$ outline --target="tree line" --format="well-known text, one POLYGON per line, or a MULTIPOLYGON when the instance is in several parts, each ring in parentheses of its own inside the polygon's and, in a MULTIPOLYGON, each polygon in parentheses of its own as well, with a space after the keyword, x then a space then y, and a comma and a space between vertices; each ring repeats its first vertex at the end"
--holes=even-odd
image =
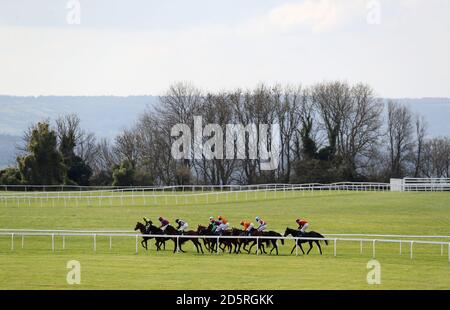
MULTIPOLYGON (((0 171, 0 184, 62 184, 85 185, 156 185, 213 184, 300 183, 350 181, 375 181, 386 182, 392 177, 450 177, 450 139, 446 137, 428 137, 425 117, 414 114, 407 105, 402 105, 394 101, 385 102, 375 96, 374 90, 368 84, 334 81, 318 83, 310 86, 259 85, 253 89, 215 92, 205 92, 188 82, 179 82, 172 85, 160 99, 159 104, 143 112, 134 124, 117 135, 114 140, 100 139, 82 129, 77 115, 66 115, 51 122, 47 120, 31 126, 24 134, 24 144, 17 158, 17 165, 0 171), (172 145, 177 136, 171 136, 171 128, 176 124, 183 123, 193 128, 194 116, 202 116, 205 123, 218 124, 224 131, 227 124, 279 124, 279 166, 274 170, 262 170, 260 159, 212 159, 200 158, 174 159, 171 154, 172 145)), ((203 138, 204 142, 216 134, 212 131, 203 138)), ((245 142, 247 154, 249 140, 247 135, 245 142)))

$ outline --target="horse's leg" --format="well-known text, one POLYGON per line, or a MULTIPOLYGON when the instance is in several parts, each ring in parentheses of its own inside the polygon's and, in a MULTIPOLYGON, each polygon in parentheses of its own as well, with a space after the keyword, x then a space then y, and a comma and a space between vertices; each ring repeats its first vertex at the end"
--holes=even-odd
POLYGON ((206 239, 203 239, 203 243, 207 251, 208 250, 209 252, 209 245, 206 241, 206 239))
POLYGON ((265 250, 265 248, 264 243, 260 243, 260 246, 259 246, 261 250, 261 253, 267 254, 265 250))
POLYGON ((307 250, 307 255, 309 255, 310 251, 311 251, 313 246, 313 242, 311 241, 308 242, 310 247, 308 251, 307 250))
POLYGON ((179 246, 178 241, 177 239, 172 240, 174 241, 174 248, 173 253, 175 253, 179 246))
POLYGON ((271 255, 273 251, 275 249, 278 256, 278 251, 277 240, 271 240, 272 244, 272 248, 270 252, 271 255))
POLYGON ((196 242, 200 248, 202 254, 204 254, 203 248, 201 243, 199 242, 201 241, 196 240, 196 242))
POLYGON ((186 253, 185 252, 182 248, 181 246, 183 243, 184 242, 180 242, 179 245, 179 249, 182 253, 186 253))
POLYGON ((302 247, 302 243, 299 242, 299 246, 303 254, 305 254, 305 253, 302 247))
POLYGON ((315 242, 319 250, 320 255, 322 255, 322 251, 321 248, 320 243, 317 239, 315 242))
POLYGON ((247 242, 243 242, 243 251, 244 249, 247 253, 251 252, 245 247, 249 244, 247 242))
POLYGON ((298 245, 296 244, 295 244, 290 253, 291 254, 293 254, 294 251, 298 245))
POLYGON ((251 245, 250 246, 249 251, 248 249, 248 253, 250 253, 253 247, 254 246, 255 246, 257 242, 253 240, 251 245))

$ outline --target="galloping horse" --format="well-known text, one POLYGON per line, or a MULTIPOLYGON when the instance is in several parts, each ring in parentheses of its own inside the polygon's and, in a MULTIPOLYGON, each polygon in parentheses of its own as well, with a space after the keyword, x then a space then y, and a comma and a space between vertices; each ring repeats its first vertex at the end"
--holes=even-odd
POLYGON ((174 253, 176 252, 177 248, 177 246, 179 250, 184 253, 185 252, 181 247, 181 245, 188 241, 192 241, 196 248, 198 254, 199 252, 200 254, 199 248, 200 248, 202 255, 204 252, 202 246, 198 239, 198 235, 200 235, 195 231, 191 230, 183 233, 179 231, 172 226, 168 225, 164 232, 164 234, 171 235, 177 235, 194 236, 191 238, 172 238, 175 243, 174 253))
MULTIPOLYGON (((299 230, 288 228, 286 228, 286 230, 284 234, 284 237, 291 235, 294 237, 296 237, 315 238, 317 240, 311 240, 299 239, 298 238, 296 243, 291 251, 291 255, 297 246, 299 246, 303 254, 305 254, 301 244, 304 243, 309 243, 310 248, 309 249, 306 254, 308 255, 313 247, 313 243, 315 243, 319 250, 321 256, 322 252, 321 247, 319 241, 323 240, 318 240, 325 238, 324 236, 317 232, 312 231, 304 233, 305 234, 299 235, 299 230)), ((324 241, 326 245, 328 245, 328 241, 325 239, 324 241)))
MULTIPOLYGON (((278 255, 278 248, 277 241, 280 240, 283 246, 284 244, 284 239, 276 238, 264 238, 260 240, 260 246, 264 254, 267 254, 265 250, 264 245, 268 246, 272 243, 272 247, 269 253, 271 255, 273 250, 276 250, 276 254, 278 255)), ((261 232, 257 230, 252 231, 252 236, 274 237, 281 237, 283 236, 279 233, 275 231, 269 231, 265 232, 265 231, 261 232)), ((252 247, 257 243, 255 239, 253 243, 250 247, 249 251, 251 251, 252 247)))
MULTIPOLYGON (((219 235, 215 234, 211 229, 211 224, 207 227, 200 225, 198 225, 197 231, 198 235, 202 236, 217 236, 219 240, 219 247, 223 252, 227 246, 231 254, 233 245, 237 246, 237 239, 231 238, 224 238, 220 239, 219 235)), ((203 243, 204 241, 205 246, 210 252, 214 252, 218 251, 217 246, 217 241, 211 238, 203 238, 203 243)), ((222 232, 221 236, 233 236, 232 230, 227 230, 222 232)))
MULTIPOLYGON (((153 226, 151 221, 149 221, 149 225, 148 227, 142 223, 138 222, 137 223, 134 229, 135 231, 138 230, 144 235, 159 234, 161 234, 160 233, 159 229, 155 226, 153 226)), ((161 244, 162 244, 165 250, 165 239, 160 237, 157 238, 154 239, 156 239, 156 243, 155 244, 159 252, 161 244)), ((145 236, 141 242, 141 245, 147 250, 148 250, 148 246, 147 244, 148 240, 154 238, 154 237, 145 236)))

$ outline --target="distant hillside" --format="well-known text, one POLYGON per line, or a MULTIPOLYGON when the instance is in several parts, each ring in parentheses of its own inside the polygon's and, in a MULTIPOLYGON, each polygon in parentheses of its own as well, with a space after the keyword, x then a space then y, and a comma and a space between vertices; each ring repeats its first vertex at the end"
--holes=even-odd
POLYGON ((420 114, 424 116, 427 122, 428 128, 428 136, 450 136, 450 98, 433 98, 411 99, 404 98, 400 99, 394 99, 400 103, 408 105, 413 111, 420 114))
POLYGON ((71 113, 78 114, 82 122, 82 127, 87 130, 95 133, 99 136, 112 138, 122 129, 133 124, 139 115, 149 106, 158 102, 158 97, 152 96, 134 96, 126 97, 104 96, 77 96, 69 97, 49 96, 27 97, 0 96, 0 134, 21 135, 31 124, 44 119, 54 119, 60 115, 71 113))
POLYGON ((21 138, 20 136, 16 136, 6 135, 0 134, 0 169, 15 163, 16 146, 18 146, 21 142, 21 138))

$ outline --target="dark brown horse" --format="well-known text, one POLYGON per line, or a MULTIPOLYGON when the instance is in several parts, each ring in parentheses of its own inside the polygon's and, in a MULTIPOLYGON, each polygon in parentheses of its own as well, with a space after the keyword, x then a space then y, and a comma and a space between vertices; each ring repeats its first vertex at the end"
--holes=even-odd
POLYGON ((176 252, 177 248, 182 252, 186 252, 182 249, 181 245, 188 241, 191 241, 195 246, 198 254, 199 252, 204 253, 202 246, 198 239, 198 235, 199 235, 197 232, 192 230, 184 232, 181 232, 176 229, 172 226, 168 225, 163 234, 172 235, 194 236, 189 238, 185 237, 176 237, 172 238, 175 244, 174 253, 176 252))
MULTIPOLYGON (((321 239, 325 238, 324 236, 319 233, 312 231, 301 234, 298 230, 289 228, 286 228, 286 230, 284 234, 285 237, 289 235, 291 235, 294 237, 314 238, 316 240, 313 240, 297 239, 296 243, 292 249, 291 251, 291 255, 297 246, 299 246, 303 254, 305 254, 301 244, 304 243, 309 243, 310 248, 309 249, 306 254, 308 255, 313 247, 313 242, 317 245, 320 255, 322 255, 322 250, 320 244, 321 239)), ((324 241, 326 245, 328 245, 328 241, 326 239, 322 241, 324 241)))
MULTIPOLYGON (((158 231, 159 229, 155 226, 153 226, 151 221, 150 221, 148 226, 144 225, 143 223, 137 222, 137 223, 134 230, 136 231, 139 230, 141 234, 146 235, 150 235, 155 234, 153 235, 159 234, 160 231, 158 231)), ((160 237, 155 238, 155 241, 156 239, 155 245, 158 251, 160 250, 161 245, 163 245, 165 250, 165 239, 160 237)), ((148 243, 147 245, 148 240, 154 238, 149 236, 144 236, 142 242, 141 240, 141 244, 147 251, 148 249, 148 243)))
MULTIPOLYGON (((276 238, 278 237, 282 237, 283 236, 279 233, 275 231, 269 231, 265 232, 265 231, 261 232, 255 229, 252 233, 251 235, 254 236, 270 237, 274 237, 273 239, 271 238, 263 238, 259 239, 259 249, 262 253, 267 254, 265 250, 265 249, 264 245, 268 247, 269 245, 273 245, 269 253, 270 254, 272 254, 273 250, 276 250, 276 255, 278 255, 279 254, 277 241, 280 240, 283 246, 284 244, 284 239, 280 238, 276 238)), ((258 241, 253 239, 253 242, 250 247, 249 252, 252 248, 257 242, 258 241)))

